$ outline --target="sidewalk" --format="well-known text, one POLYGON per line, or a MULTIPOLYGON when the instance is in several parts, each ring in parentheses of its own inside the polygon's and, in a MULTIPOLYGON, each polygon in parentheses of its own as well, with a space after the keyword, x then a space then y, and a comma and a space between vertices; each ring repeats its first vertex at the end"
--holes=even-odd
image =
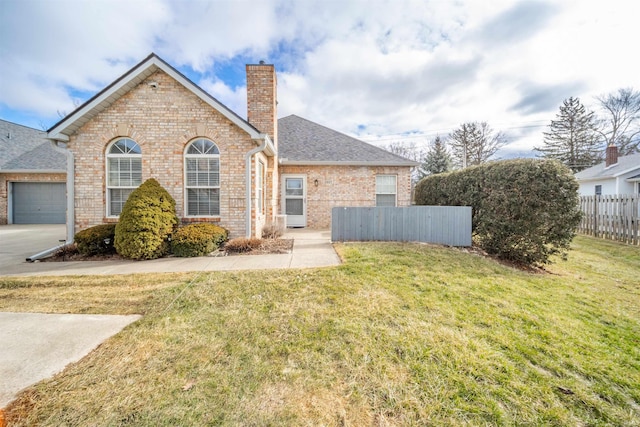
POLYGON ((72 275, 102 275, 175 272, 212 271, 251 270, 325 267, 339 265, 341 262, 330 241, 330 230, 288 229, 282 238, 295 240, 292 252, 288 254, 247 255, 215 257, 180 258, 174 257, 145 261, 85 261, 63 262, 22 262, 9 266, 5 266, 0 273, 0 276, 49 276, 72 275))

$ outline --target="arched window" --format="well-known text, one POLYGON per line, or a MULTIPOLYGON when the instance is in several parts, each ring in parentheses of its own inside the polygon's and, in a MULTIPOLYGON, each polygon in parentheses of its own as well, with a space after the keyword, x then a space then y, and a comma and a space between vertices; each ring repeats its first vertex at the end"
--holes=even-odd
POLYGON ((185 152, 185 174, 186 216, 216 216, 220 215, 220 153, 218 147, 210 140, 199 138, 187 145, 185 152))
POLYGON ((123 138, 115 141, 107 148, 107 216, 119 216, 126 201, 131 192, 140 185, 142 181, 141 150, 138 144, 132 140, 127 138, 123 138))

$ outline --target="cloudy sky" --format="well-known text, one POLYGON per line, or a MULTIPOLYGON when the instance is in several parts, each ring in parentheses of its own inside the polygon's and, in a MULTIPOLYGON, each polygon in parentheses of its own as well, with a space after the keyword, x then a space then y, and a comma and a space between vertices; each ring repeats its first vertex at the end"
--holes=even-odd
POLYGON ((532 147, 542 143, 542 134, 564 99, 576 95, 588 106, 596 107, 593 97, 625 87, 640 89, 640 57, 638 53, 638 22, 640 2, 633 0, 556 0, 552 1, 474 0, 232 0, 209 1, 149 0, 0 0, 0 118, 40 129, 55 125, 61 113, 70 112, 153 51, 240 115, 246 117, 245 64, 264 60, 277 66, 279 90, 279 117, 295 114, 381 146, 396 141, 421 144, 439 134, 444 136, 465 121, 485 121, 508 136, 509 145, 498 154, 502 157, 533 156, 532 147))

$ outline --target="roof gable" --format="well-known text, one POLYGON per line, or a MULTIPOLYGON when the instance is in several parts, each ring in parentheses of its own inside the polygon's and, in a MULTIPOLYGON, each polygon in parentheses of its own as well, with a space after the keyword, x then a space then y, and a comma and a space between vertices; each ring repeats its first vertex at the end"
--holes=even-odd
POLYGON ((201 99, 255 139, 262 139, 266 136, 261 133, 253 126, 217 100, 155 54, 153 52, 145 59, 60 121, 48 130, 48 138, 66 141, 72 134, 98 114, 108 108, 116 101, 158 70, 161 70, 177 81, 201 99))
POLYGON ((608 167, 605 166, 605 162, 600 163, 592 167, 576 173, 575 176, 578 181, 586 181, 590 180, 614 178, 633 171, 636 170, 640 171, 640 153, 636 154, 619 157, 617 163, 608 167))
POLYGON ((385 150, 321 125, 294 115, 291 115, 278 120, 278 151, 281 164, 300 165, 354 165, 387 166, 404 166, 408 167, 417 166, 418 163, 389 152, 385 150))
POLYGON ((9 122, 0 119, 0 172, 6 172, 10 171, 17 172, 62 172, 66 171, 66 158, 64 154, 54 150, 50 141, 46 139, 46 132, 9 122))

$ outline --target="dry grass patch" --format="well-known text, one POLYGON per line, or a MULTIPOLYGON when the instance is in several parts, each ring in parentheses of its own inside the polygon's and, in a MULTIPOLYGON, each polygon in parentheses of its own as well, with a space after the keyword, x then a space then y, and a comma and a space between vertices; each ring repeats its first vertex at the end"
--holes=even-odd
POLYGON ((579 237, 568 261, 551 266, 552 274, 532 274, 503 266, 480 256, 452 249, 410 244, 354 244, 337 246, 346 264, 326 269, 88 278, 74 286, 70 278, 0 280, 0 308, 27 308, 29 298, 75 312, 92 309, 116 314, 122 301, 134 301, 122 308, 124 314, 137 306, 145 316, 64 372, 29 389, 7 411, 13 425, 269 425, 388 426, 423 425, 636 425, 640 423, 640 352, 637 339, 640 334, 640 287, 637 281, 640 259, 637 248, 579 237), (103 295, 95 302, 94 289, 103 295))

